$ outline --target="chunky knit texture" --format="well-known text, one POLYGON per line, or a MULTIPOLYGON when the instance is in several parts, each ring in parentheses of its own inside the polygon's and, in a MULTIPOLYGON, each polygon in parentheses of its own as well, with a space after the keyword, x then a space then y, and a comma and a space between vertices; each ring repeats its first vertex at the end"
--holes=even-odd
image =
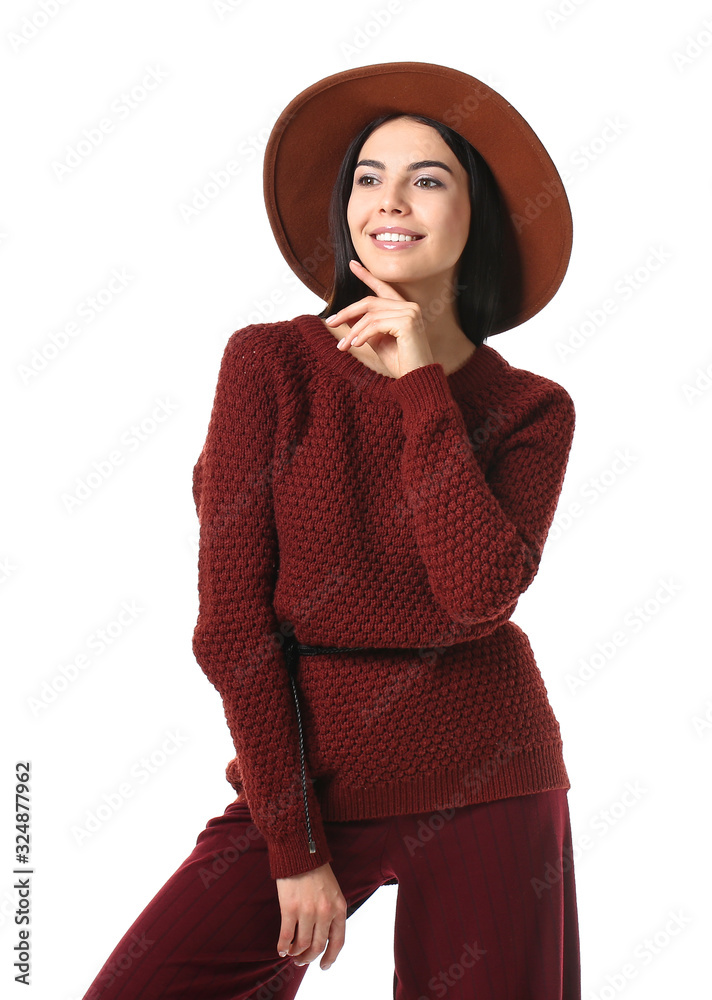
POLYGON ((227 765, 226 778, 247 804, 268 845, 272 878, 286 877, 332 861, 322 821, 374 818, 457 806, 570 786, 563 758, 561 734, 527 636, 509 617, 536 574, 561 490, 575 425, 574 403, 562 385, 511 365, 488 343, 478 347, 456 372, 446 375, 441 363, 427 364, 396 379, 374 372, 353 355, 336 350, 336 340, 318 316, 305 314, 286 321, 252 325, 233 333, 224 350, 205 444, 193 470, 193 493, 200 524, 198 568, 199 614, 192 641, 196 659, 221 696, 236 755, 227 765), (290 634, 306 645, 376 647, 365 651, 300 657, 298 679, 306 758, 309 814, 318 852, 309 854, 302 789, 296 712, 286 671, 284 641, 290 634))

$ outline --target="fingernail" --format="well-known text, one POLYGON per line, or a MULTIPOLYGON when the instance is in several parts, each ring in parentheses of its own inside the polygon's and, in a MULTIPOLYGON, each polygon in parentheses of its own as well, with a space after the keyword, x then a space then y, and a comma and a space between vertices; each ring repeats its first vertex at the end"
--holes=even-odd
POLYGON ((347 338, 343 337, 337 344, 337 348, 341 348, 344 344, 345 343, 347 338))
POLYGON ((330 968, 332 963, 327 963, 321 966, 322 970, 326 971, 327 970, 330 968))
POLYGON ((287 953, 287 951, 279 951, 280 958, 281 957, 286 957, 287 953))
POLYGON ((332 315, 326 318, 325 322, 328 324, 332 322, 337 314, 332 314, 332 315))
POLYGON ((354 263, 360 266, 364 266, 362 265, 361 265, 360 261, 354 259, 349 261, 351 262, 349 263, 354 263))

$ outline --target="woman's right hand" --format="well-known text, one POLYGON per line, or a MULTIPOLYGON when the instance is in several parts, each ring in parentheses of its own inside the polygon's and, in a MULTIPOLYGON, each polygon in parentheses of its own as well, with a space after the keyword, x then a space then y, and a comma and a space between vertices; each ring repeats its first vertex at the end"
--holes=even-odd
POLYGON ((344 943, 347 905, 330 864, 326 863, 315 869, 288 877, 276 879, 282 922, 277 948, 279 953, 298 957, 296 964, 302 965, 310 962, 320 954, 328 940, 328 946, 320 964, 321 969, 327 969, 334 962, 344 943))

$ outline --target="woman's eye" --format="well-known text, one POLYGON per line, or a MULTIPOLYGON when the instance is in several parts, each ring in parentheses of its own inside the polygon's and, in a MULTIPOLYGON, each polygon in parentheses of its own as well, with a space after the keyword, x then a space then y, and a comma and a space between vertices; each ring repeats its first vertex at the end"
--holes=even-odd
MULTIPOLYGON (((425 177, 420 177, 414 184, 419 185, 424 181, 426 187, 431 189, 443 186, 441 182, 434 178, 425 177)), ((356 179, 355 184, 358 186, 374 186, 368 182, 372 181, 377 182, 378 178, 371 175, 362 175, 356 179)))

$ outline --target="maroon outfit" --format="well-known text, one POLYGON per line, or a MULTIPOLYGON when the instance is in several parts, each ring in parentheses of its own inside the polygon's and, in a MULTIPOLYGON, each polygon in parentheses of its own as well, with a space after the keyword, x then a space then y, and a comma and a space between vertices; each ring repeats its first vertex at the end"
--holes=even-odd
POLYGON ((565 766, 560 731, 527 636, 510 618, 520 596, 533 583, 558 501, 574 432, 574 404, 565 389, 550 379, 514 367, 485 343, 453 374, 436 362, 391 379, 336 349, 336 340, 319 317, 306 313, 291 320, 249 326, 232 334, 223 355, 206 441, 194 469, 193 492, 200 524, 199 613, 192 643, 196 659, 220 695, 236 751, 225 772, 237 797, 199 834, 195 848, 136 920, 98 974, 84 1000, 242 998, 293 997, 306 969, 276 955, 280 916, 275 880, 330 863, 352 912, 375 888, 397 882, 394 995, 399 1000, 445 995, 467 1000, 580 1000, 579 945, 565 766), (294 678, 287 673, 294 642, 350 650, 300 658, 294 678))

